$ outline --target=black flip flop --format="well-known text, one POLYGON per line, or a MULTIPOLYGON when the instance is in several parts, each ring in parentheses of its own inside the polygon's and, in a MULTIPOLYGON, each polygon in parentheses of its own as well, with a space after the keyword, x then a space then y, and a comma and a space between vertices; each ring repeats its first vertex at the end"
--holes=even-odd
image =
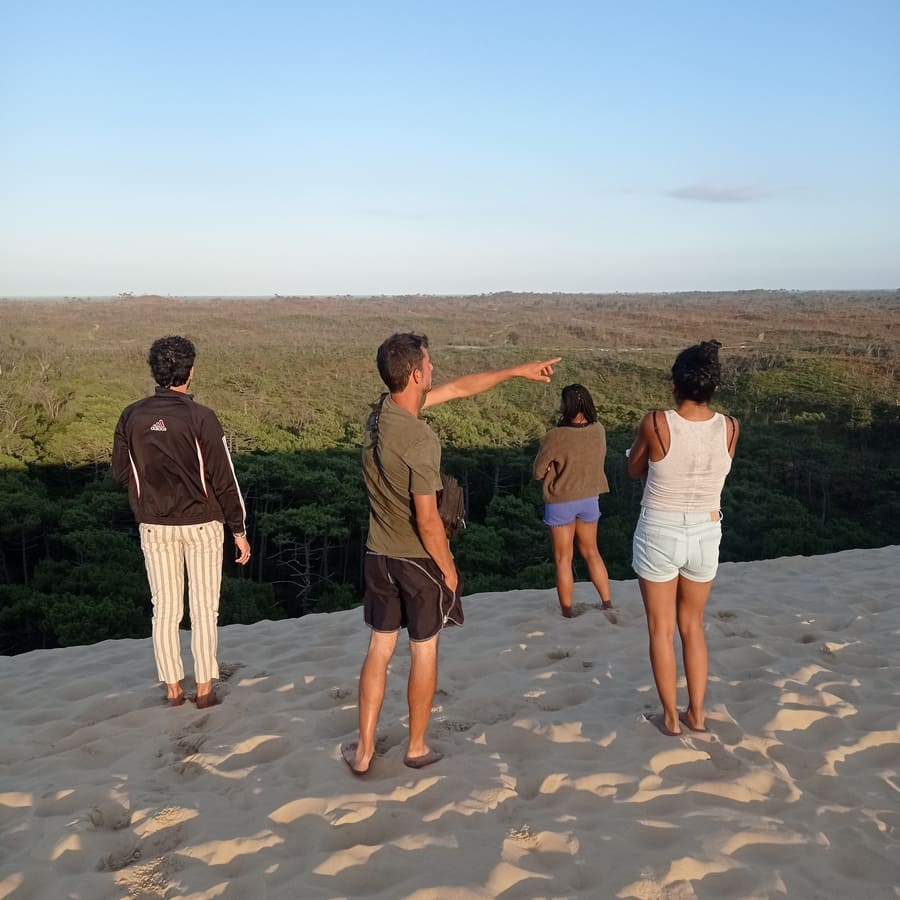
POLYGON ((421 756, 413 757, 406 756, 403 763, 408 767, 415 769, 420 769, 438 762, 443 758, 444 754, 435 750, 430 750, 428 753, 421 756))

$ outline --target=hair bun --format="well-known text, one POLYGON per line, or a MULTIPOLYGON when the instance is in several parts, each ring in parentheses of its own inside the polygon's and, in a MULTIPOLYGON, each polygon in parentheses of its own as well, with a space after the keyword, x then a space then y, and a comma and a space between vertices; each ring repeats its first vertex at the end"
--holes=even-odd
POLYGON ((672 368, 672 377, 677 401, 688 400, 704 403, 708 402, 722 379, 718 353, 721 343, 717 340, 709 340, 689 347, 679 353, 672 368))

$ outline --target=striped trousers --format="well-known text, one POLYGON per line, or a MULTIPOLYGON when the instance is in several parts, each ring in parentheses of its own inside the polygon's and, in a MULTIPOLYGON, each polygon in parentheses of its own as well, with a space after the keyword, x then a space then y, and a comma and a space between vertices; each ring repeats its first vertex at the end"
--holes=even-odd
POLYGON ((184 616, 184 576, 187 569, 192 652, 195 678, 199 684, 219 676, 217 660, 217 622, 222 574, 224 527, 222 523, 214 521, 196 525, 158 525, 140 524, 139 531, 152 598, 152 639, 159 680, 168 684, 180 682, 185 677, 180 648, 179 626, 184 616))

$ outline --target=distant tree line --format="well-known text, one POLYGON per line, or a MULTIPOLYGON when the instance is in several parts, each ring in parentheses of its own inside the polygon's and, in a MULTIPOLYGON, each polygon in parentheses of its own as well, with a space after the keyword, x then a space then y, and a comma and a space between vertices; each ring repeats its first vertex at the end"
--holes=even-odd
POLYGON ((459 477, 468 495, 469 527, 453 545, 468 592, 552 587, 553 565, 541 514, 541 487, 530 475, 537 443, 554 419, 561 386, 576 380, 590 388, 608 433, 610 494, 603 498, 598 543, 614 579, 630 578, 630 544, 642 487, 625 476, 624 451, 643 412, 671 404, 667 373, 674 351, 704 336, 722 338, 727 377, 717 407, 741 418, 743 435, 725 492, 722 560, 749 560, 900 543, 900 300, 895 292, 817 293, 741 292, 717 295, 493 295, 457 298, 362 298, 241 301, 124 297, 112 302, 0 303, 0 654, 150 634, 149 597, 137 533, 125 496, 107 477, 112 430, 122 407, 150 391, 144 353, 152 340, 168 330, 196 337, 199 349, 196 398, 218 410, 246 497, 253 556, 248 570, 226 565, 220 620, 225 624, 339 609, 358 604, 368 511, 359 462, 363 418, 380 389, 372 358, 379 339, 397 329, 416 328, 430 335, 439 379, 556 353, 564 357, 551 387, 511 382, 484 395, 439 406, 430 418, 444 446, 444 468, 459 477))
MULTIPOLYGON (((125 496, 97 466, 52 466, 0 472, 0 653, 149 635, 149 598, 137 533, 125 496)), ((833 426, 818 420, 744 427, 736 461, 724 493, 723 561, 749 560, 900 543, 900 415, 886 403, 869 426, 833 426)), ((247 571, 227 566, 221 605, 221 624, 287 617, 351 607, 361 601, 361 573, 368 512, 357 449, 242 454, 235 460, 247 506, 254 561, 247 571)), ((541 491, 530 472, 536 444, 507 448, 447 449, 443 467, 459 478, 466 492, 469 524, 453 547, 468 593, 553 586, 553 566, 546 531, 541 522, 541 491)), ((629 431, 611 430, 607 466, 611 492, 603 498, 598 543, 614 580, 631 578, 630 543, 642 488, 625 474, 624 451, 632 439, 629 431)))

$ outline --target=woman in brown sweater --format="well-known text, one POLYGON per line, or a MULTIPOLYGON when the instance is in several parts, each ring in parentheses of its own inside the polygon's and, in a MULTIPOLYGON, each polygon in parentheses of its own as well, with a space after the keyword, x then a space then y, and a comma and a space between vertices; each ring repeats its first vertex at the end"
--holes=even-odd
POLYGON ((597 420, 596 412, 591 395, 583 385, 571 384, 562 390, 559 425, 548 432, 539 449, 534 465, 534 477, 543 480, 543 495, 545 503, 544 523, 549 526, 556 570, 556 583, 562 615, 568 618, 572 616, 573 573, 572 566, 575 542, 588 568, 590 578, 601 599, 601 609, 611 609, 609 579, 605 565, 597 547, 597 524, 600 517, 598 495, 610 491, 604 471, 606 449, 605 429, 597 420))

